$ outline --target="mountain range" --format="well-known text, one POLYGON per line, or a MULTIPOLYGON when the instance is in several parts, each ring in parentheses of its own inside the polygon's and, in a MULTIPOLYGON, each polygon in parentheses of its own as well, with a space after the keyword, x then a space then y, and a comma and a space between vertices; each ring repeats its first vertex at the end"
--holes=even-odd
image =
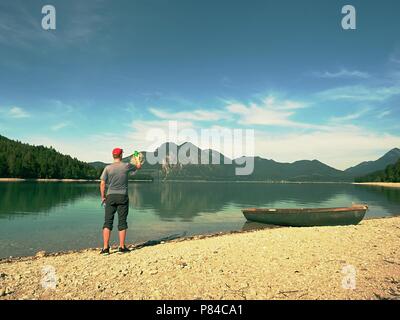
MULTIPOLYGON (((231 160, 215 150, 202 150, 190 143, 185 143, 179 146, 173 143, 165 143, 153 152, 142 152, 148 160, 153 156, 161 155, 161 150, 166 149, 168 155, 167 160, 176 158, 178 153, 185 152, 188 164, 175 164, 171 163, 166 165, 159 164, 151 165, 147 160, 143 166, 143 170, 133 177, 133 179, 190 180, 218 181, 293 181, 337 182, 342 181, 350 182, 355 181, 366 181, 370 179, 378 180, 387 179, 394 182, 400 174, 398 170, 399 164, 394 165, 400 158, 400 149, 394 148, 375 161, 366 161, 342 171, 331 167, 317 160, 302 160, 291 163, 282 163, 257 156, 253 158, 240 158, 236 160, 254 160, 254 171, 249 175, 236 175, 236 169, 240 166, 234 160, 232 164, 200 164, 205 155, 208 156, 208 163, 212 163, 211 159, 218 159, 217 163, 229 162, 231 160)), ((18 178, 97 179, 100 175, 101 171, 107 164, 99 161, 88 164, 66 155, 61 154, 51 147, 35 146, 29 145, 0 136, 0 178, 18 178)), ((129 161, 130 157, 126 157, 124 161, 129 161)))
MULTIPOLYGON (((153 178, 156 174, 160 179, 167 180, 182 180, 231 181, 304 181, 327 182, 352 182, 358 177, 366 175, 380 170, 384 170, 387 166, 396 163, 400 158, 400 149, 396 148, 392 149, 380 158, 374 161, 367 161, 342 171, 329 166, 317 160, 301 160, 290 163, 282 163, 272 160, 259 157, 254 157, 254 170, 251 175, 243 176, 239 176, 235 174, 236 164, 224 164, 223 159, 229 159, 222 154, 214 150, 209 150, 209 158, 210 160, 214 157, 221 159, 220 164, 195 164, 200 163, 201 155, 208 151, 208 150, 202 150, 190 143, 186 143, 179 145, 167 141, 153 152, 142 152, 145 158, 158 155, 160 151, 166 148, 168 157, 175 158, 182 148, 188 149, 196 151, 192 157, 190 153, 186 154, 190 160, 188 164, 166 165, 157 164, 153 165, 145 162, 143 168, 146 173, 153 171, 153 178)), ((98 169, 104 167, 107 163, 97 162, 91 163, 91 165, 98 169)), ((130 157, 126 157, 124 161, 129 161, 130 157)))

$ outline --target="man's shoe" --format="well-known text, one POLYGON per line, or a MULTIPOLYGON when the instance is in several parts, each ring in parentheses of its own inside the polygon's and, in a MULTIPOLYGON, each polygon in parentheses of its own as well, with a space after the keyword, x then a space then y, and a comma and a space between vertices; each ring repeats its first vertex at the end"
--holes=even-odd
POLYGON ((110 249, 108 248, 104 249, 102 249, 100 253, 101 255, 106 256, 110 254, 110 249))
POLYGON ((119 253, 121 254, 130 252, 130 250, 126 247, 122 247, 124 248, 119 247, 118 252, 119 253))

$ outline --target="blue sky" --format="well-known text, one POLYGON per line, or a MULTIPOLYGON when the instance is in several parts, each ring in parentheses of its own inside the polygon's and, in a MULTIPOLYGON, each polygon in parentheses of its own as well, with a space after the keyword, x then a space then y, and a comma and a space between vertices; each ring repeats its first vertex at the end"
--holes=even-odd
POLYGON ((0 134, 27 142, 48 145, 86 161, 108 160, 111 147, 119 146, 129 149, 147 149, 150 143, 145 138, 147 130, 154 127, 165 128, 169 120, 177 121, 182 128, 198 129, 221 127, 254 129, 256 134, 256 154, 279 161, 289 162, 301 159, 318 159, 341 170, 362 161, 375 159, 393 147, 400 147, 400 48, 400 3, 396 1, 333 1, 329 0, 279 1, 176 0, 116 1, 20 1, 2 0, 0 4, 0 134), (53 4, 57 11, 57 30, 47 32, 41 28, 41 7, 46 4, 53 4), (357 11, 357 30, 344 31, 341 27, 341 8, 346 4, 353 4, 357 11))

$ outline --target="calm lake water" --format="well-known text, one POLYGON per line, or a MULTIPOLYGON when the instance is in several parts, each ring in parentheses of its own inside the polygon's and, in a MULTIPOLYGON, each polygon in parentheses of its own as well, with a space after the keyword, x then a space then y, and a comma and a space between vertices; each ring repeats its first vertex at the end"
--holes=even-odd
MULTIPOLYGON (((128 244, 163 238, 175 234, 185 234, 190 235, 212 233, 221 231, 240 230, 249 227, 241 212, 241 208, 252 207, 324 207, 347 206, 353 203, 367 203, 370 207, 367 217, 379 217, 400 214, 400 189, 352 185, 348 184, 272 184, 250 183, 222 183, 171 182, 167 183, 131 183, 130 188, 130 208, 128 238, 128 244)), ((103 209, 100 204, 98 185, 90 183, 36 183, 32 182, 10 183, 0 183, 0 257, 32 255, 41 250, 50 251, 67 250, 101 246, 101 230, 103 222, 103 209)), ((113 240, 117 245, 117 235, 114 231, 113 240)))

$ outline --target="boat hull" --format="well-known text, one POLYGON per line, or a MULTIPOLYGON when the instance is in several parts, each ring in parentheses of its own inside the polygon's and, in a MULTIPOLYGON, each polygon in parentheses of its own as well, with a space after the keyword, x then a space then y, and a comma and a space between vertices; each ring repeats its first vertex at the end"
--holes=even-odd
POLYGON ((300 227, 325 226, 355 225, 361 222, 365 216, 368 206, 359 206, 361 207, 341 208, 313 209, 251 209, 243 210, 243 213, 247 220, 257 222, 274 225, 300 227))

